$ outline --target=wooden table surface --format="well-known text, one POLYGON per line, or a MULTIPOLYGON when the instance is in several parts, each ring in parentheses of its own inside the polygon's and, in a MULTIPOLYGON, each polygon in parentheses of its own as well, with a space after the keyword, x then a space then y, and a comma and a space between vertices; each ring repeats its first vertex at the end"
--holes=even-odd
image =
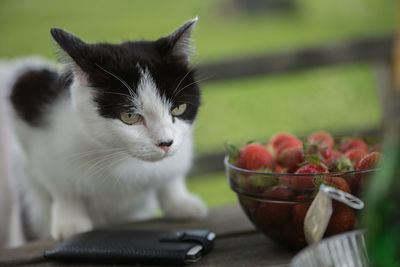
MULTIPOLYGON (((189 221, 168 221, 164 219, 157 219, 149 221, 140 222, 114 227, 118 229, 144 229, 171 230, 194 229, 207 229, 216 233, 215 245, 213 250, 202 258, 199 262, 189 265, 194 267, 203 266, 288 266, 295 252, 287 250, 274 244, 272 241, 256 230, 246 217, 238 205, 232 205, 211 209, 209 216, 205 220, 189 221)), ((51 240, 42 240, 17 248, 0 250, 0 266, 71 266, 71 264, 65 264, 48 261, 42 257, 44 251, 53 246, 55 242, 51 240)), ((78 264, 77 266, 101 266, 103 265, 85 264, 78 264)))

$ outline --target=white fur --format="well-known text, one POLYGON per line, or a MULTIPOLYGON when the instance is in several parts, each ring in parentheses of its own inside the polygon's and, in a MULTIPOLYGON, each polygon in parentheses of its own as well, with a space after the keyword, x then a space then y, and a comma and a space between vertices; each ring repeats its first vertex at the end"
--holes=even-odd
POLYGON ((117 119, 107 119, 99 116, 93 102, 91 89, 85 86, 84 79, 75 79, 71 87, 71 99, 61 99, 49 110, 50 122, 46 129, 32 127, 14 115, 16 133, 20 141, 26 159, 24 168, 27 178, 23 179, 24 203, 30 215, 32 228, 40 238, 51 236, 56 239, 63 239, 76 233, 123 222, 145 219, 152 216, 159 205, 167 217, 178 218, 195 218, 204 217, 208 211, 202 201, 188 192, 185 185, 184 178, 191 165, 192 159, 192 125, 178 119, 173 122, 169 111, 171 107, 170 103, 159 95, 151 76, 146 70, 142 70, 143 75, 138 88, 138 111, 144 118, 146 123, 130 126, 117 119), (157 145, 160 140, 174 140, 170 150, 166 152, 157 145))

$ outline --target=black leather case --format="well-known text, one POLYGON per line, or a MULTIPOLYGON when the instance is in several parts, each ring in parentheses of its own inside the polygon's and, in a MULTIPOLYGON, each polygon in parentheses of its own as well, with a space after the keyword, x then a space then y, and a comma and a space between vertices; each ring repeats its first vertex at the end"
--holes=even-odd
POLYGON ((203 255, 211 250, 213 246, 213 241, 215 234, 206 230, 164 231, 99 230, 76 235, 55 246, 44 253, 44 257, 48 259, 69 262, 86 262, 101 263, 124 264, 140 263, 157 264, 185 264, 197 261, 203 255))

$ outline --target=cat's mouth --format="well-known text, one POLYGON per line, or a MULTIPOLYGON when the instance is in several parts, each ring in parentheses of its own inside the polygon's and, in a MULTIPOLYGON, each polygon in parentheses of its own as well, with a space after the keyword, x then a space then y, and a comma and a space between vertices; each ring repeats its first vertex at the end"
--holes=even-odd
POLYGON ((157 148, 151 151, 151 152, 147 150, 146 152, 138 153, 138 151, 132 152, 134 151, 130 151, 131 156, 145 161, 154 162, 159 161, 174 154, 175 150, 171 147, 167 149, 159 147, 155 147, 157 148))

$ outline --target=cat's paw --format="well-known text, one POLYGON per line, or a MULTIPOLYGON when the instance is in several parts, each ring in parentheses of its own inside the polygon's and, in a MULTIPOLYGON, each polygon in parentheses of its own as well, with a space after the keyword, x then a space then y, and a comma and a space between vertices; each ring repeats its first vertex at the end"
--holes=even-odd
POLYGON ((181 198, 168 201, 163 203, 164 210, 166 217, 176 219, 199 219, 204 218, 208 215, 208 210, 206 206, 202 200, 196 195, 189 194, 181 198))
POLYGON ((89 217, 83 216, 57 216, 53 218, 51 225, 51 237, 56 240, 63 240, 75 234, 92 230, 93 226, 92 222, 89 217))

